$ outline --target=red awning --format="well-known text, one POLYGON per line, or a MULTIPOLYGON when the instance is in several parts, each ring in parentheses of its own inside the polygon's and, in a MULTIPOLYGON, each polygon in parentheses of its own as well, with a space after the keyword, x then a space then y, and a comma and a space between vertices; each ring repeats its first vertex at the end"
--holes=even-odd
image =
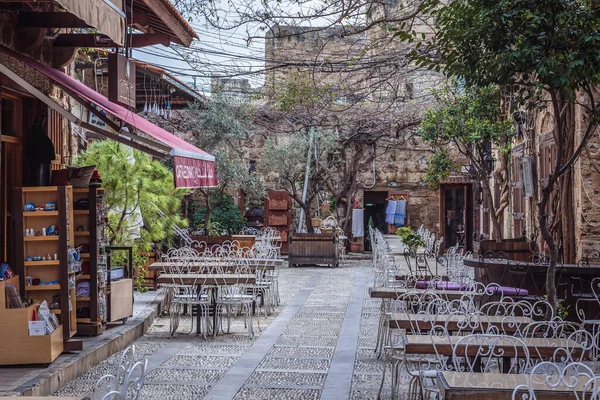
MULTIPOLYGON (((22 62, 46 76, 63 89, 76 100, 94 113, 98 113, 94 106, 98 107, 119 120, 125 122, 136 129, 152 137, 163 146, 170 148, 170 153, 174 158, 174 170, 176 187, 209 187, 216 186, 217 181, 213 156, 169 132, 157 126, 131 111, 120 105, 110 101, 104 96, 64 73, 0 45, 0 51, 22 62)), ((117 134, 127 136, 134 141, 138 141, 148 144, 150 140, 122 131, 117 134)))

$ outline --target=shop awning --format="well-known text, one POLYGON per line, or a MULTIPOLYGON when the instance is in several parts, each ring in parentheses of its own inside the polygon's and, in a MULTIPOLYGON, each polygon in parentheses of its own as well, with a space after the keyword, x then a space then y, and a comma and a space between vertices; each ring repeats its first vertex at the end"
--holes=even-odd
POLYGON ((179 188, 207 187, 216 186, 217 181, 213 156, 169 132, 155 125, 122 106, 112 102, 102 95, 82 83, 58 70, 52 68, 0 45, 0 52, 10 56, 39 72, 47 77, 114 130, 116 134, 96 127, 81 121, 20 76, 10 69, 0 63, 0 73, 4 74, 71 121, 83 127, 106 137, 126 144, 157 157, 163 157, 169 154, 174 157, 174 165, 175 185, 179 188), (98 108, 124 123, 121 127, 103 114, 98 108), (130 127, 149 135, 153 140, 140 136, 130 131, 130 127))
POLYGON ((90 26, 96 28, 99 32, 108 36, 116 44, 123 46, 125 38, 125 15, 121 7, 117 6, 118 2, 113 0, 56 0, 57 3, 64 9, 84 21, 90 26))

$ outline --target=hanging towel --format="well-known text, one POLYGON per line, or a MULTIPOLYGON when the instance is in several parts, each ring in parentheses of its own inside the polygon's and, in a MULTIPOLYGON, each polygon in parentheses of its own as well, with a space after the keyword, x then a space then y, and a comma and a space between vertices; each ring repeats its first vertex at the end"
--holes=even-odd
POLYGON ((352 234, 354 238, 360 237, 364 237, 364 210, 359 208, 360 209, 353 209, 352 222, 352 234))
POLYGON ((386 212, 386 216, 385 221, 390 224, 394 224, 394 220, 396 207, 396 201, 392 200, 389 200, 387 205, 386 212))
POLYGON ((405 224, 406 212, 406 200, 398 200, 397 202, 396 211, 395 209, 394 223, 398 226, 404 226, 405 224))

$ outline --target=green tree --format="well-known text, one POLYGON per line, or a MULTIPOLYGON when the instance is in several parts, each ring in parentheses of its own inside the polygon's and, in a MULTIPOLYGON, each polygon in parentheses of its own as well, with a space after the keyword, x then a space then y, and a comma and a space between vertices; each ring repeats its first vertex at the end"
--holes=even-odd
POLYGON ((319 131, 311 128, 306 134, 296 134, 291 136, 288 142, 277 144, 271 140, 267 141, 264 150, 261 167, 266 173, 278 176, 281 187, 287 191, 292 199, 303 209, 305 214, 307 231, 311 233, 314 232, 311 222, 311 205, 319 192, 319 185, 324 183, 334 171, 330 162, 332 154, 338 146, 338 135, 332 131, 319 131), (310 171, 307 188, 307 196, 304 202, 302 196, 307 164, 307 160, 310 165, 310 171))
POLYGON ((496 86, 461 88, 454 84, 434 93, 438 103, 425 113, 417 132, 420 137, 432 146, 434 153, 428 162, 428 169, 425 180, 436 186, 452 172, 456 172, 461 164, 468 163, 475 178, 480 182, 484 194, 495 211, 490 214, 492 222, 494 237, 499 242, 502 238, 501 222, 504 210, 508 205, 508 157, 513 134, 512 123, 503 116, 500 108, 501 94, 496 86), (499 204, 495 204, 489 182, 489 174, 493 171, 487 171, 486 158, 491 158, 492 145, 500 149, 500 166, 494 173, 502 188, 499 204))
POLYGON ((550 251, 550 263, 545 280, 549 302, 556 308, 556 268, 559 257, 558 243, 562 240, 565 247, 565 258, 569 261, 574 255, 574 237, 572 207, 569 200, 573 165, 598 125, 600 110, 595 98, 595 90, 600 81, 600 8, 597 1, 583 0, 500 0, 496 1, 480 0, 427 0, 422 6, 422 11, 430 14, 437 23, 435 35, 420 37, 401 25, 396 35, 409 43, 416 43, 410 55, 416 63, 430 68, 441 69, 449 76, 462 78, 467 86, 499 85, 515 94, 514 100, 531 108, 542 106, 550 111, 554 119, 553 134, 557 149, 556 161, 545 188, 540 186, 537 216, 540 232, 550 251), (586 113, 579 144, 575 140, 575 125, 571 120, 576 105, 586 113), (560 206, 551 227, 548 214, 549 203, 557 189, 560 206))
MULTIPOLYGON (((77 156, 74 165, 95 165, 102 178, 102 184, 105 190, 104 204, 108 211, 108 231, 110 244, 116 246, 134 246, 134 254, 141 255, 152 250, 153 244, 157 242, 169 242, 174 236, 173 226, 185 227, 186 223, 180 215, 182 200, 187 190, 174 188, 173 172, 159 162, 153 160, 146 154, 110 140, 93 142, 85 152, 77 156)), ((146 258, 136 256, 136 267, 139 268, 145 264, 146 258)))
MULTIPOLYGON (((206 234, 216 233, 220 229, 212 229, 211 216, 214 208, 227 208, 225 201, 232 202, 232 197, 226 195, 243 190, 248 201, 262 201, 265 194, 265 185, 262 176, 255 174, 249 174, 249 164, 241 145, 243 141, 248 139, 253 133, 252 128, 252 108, 247 101, 232 98, 217 92, 203 105, 197 104, 191 105, 182 119, 178 121, 174 129, 184 132, 188 132, 188 140, 194 144, 215 156, 216 172, 218 180, 218 186, 213 188, 198 188, 192 194, 192 202, 190 211, 194 212, 203 208, 204 222, 193 227, 203 229, 206 234)), ((233 221, 221 230, 228 230, 231 234, 243 220, 240 213, 238 220, 233 221)), ((237 214, 230 216, 238 218, 237 214)))

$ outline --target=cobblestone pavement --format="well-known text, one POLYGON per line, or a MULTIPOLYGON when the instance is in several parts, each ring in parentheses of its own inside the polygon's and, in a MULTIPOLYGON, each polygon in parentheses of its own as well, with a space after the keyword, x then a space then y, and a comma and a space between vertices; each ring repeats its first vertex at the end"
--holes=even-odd
MULTIPOLYGON (((374 355, 380 301, 368 298, 368 287, 372 285, 373 276, 369 261, 349 261, 345 268, 281 268, 280 276, 281 305, 268 317, 261 316, 261 330, 253 340, 247 337, 242 318, 232 322, 231 333, 207 339, 191 334, 180 333, 170 337, 168 318, 157 318, 147 334, 135 342, 138 357, 148 358, 149 368, 142 396, 143 400, 242 399, 376 399, 384 363, 374 355)), ((88 395, 98 377, 114 371, 119 355, 114 356, 85 372, 54 395, 88 395)), ((179 332, 188 332, 191 321, 190 317, 183 317, 179 328, 179 332)), ((386 378, 384 398, 389 398, 389 382, 386 378)))

